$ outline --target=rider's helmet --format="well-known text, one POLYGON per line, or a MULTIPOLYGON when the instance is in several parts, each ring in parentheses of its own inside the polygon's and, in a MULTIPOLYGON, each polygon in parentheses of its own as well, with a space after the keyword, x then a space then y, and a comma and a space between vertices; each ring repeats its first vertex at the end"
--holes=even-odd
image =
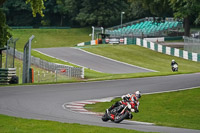
POLYGON ((175 62, 174 58, 173 60, 172 58, 172 62, 175 62))
POLYGON ((141 92, 140 91, 136 91, 135 93, 135 97, 136 97, 138 101, 140 97, 141 99, 141 92))

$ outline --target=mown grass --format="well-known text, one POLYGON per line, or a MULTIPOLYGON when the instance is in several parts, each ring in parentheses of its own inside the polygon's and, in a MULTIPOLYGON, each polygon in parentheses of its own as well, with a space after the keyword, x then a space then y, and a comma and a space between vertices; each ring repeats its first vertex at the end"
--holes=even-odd
POLYGON ((17 50, 22 51, 23 51, 23 48, 26 43, 31 36, 34 35, 35 37, 32 42, 32 48, 39 48, 58 47, 72 47, 81 42, 89 41, 92 38, 88 35, 91 33, 91 29, 89 28, 75 28, 71 29, 16 29, 12 30, 13 37, 15 38, 19 38, 19 39, 16 46, 17 50))
MULTIPOLYGON (((158 76, 178 74, 200 72, 200 63, 198 63, 171 56, 166 55, 137 46, 117 45, 99 45, 88 48, 87 45, 84 49, 88 51, 92 52, 111 58, 124 62, 135 65, 155 70, 160 72, 152 73, 143 73, 121 74, 112 74, 96 72, 89 69, 85 69, 85 80, 106 80, 115 79, 132 78, 139 77, 158 76), (170 63, 173 58, 179 63, 179 73, 172 73, 171 70, 170 63)), ((68 47, 75 46, 77 43, 90 40, 89 34, 91 29, 89 28, 80 28, 78 29, 25 29, 13 30, 14 37, 20 38, 17 44, 17 48, 20 52, 22 50, 24 45, 32 34, 35 35, 35 39, 34 39, 32 44, 32 48, 36 48, 59 47, 64 47, 62 46, 68 47)), ((50 62, 58 63, 67 65, 74 66, 73 64, 56 59, 49 57, 32 50, 32 55, 34 56, 50 62)))
MULTIPOLYGON (((171 72, 171 69, 169 65, 168 67, 165 68, 170 70, 170 71, 166 72, 157 72, 141 73, 136 73, 120 74, 113 74, 97 72, 93 70, 85 68, 85 79, 83 80, 78 80, 81 81, 88 81, 105 80, 119 79, 132 78, 139 78, 144 77, 161 76, 169 75, 180 74, 189 73, 193 72, 197 72, 197 70, 185 72, 182 71, 173 73, 174 72, 171 72)), ((75 67, 79 67, 77 66, 72 64, 68 62, 67 62, 57 59, 50 57, 47 56, 37 52, 38 51, 32 51, 32 55, 38 57, 39 57, 44 60, 51 62, 58 63, 66 65, 74 66, 75 67)), ((123 60, 122 60, 122 61, 126 62, 123 60)), ((142 49, 144 49, 143 47, 142 49)), ((120 52, 119 50, 118 52, 120 52)))
MULTIPOLYGON (((133 120, 154 123, 158 125, 174 127, 178 127, 192 129, 199 129, 200 131, 200 103, 199 105, 200 97, 200 87, 195 89, 181 91, 164 93, 147 95, 143 95, 140 101, 139 113, 134 113, 133 116, 134 114, 133 120)), ((85 108, 91 111, 96 112, 103 112, 114 103, 122 99, 118 98, 116 99, 115 99, 110 102, 91 104, 86 105, 85 108)))
MULTIPOLYGON (((70 78, 65 75, 57 73, 57 79, 56 77, 56 73, 51 71, 46 70, 38 67, 34 65, 31 65, 31 69, 32 67, 34 71, 34 84, 40 84, 55 83, 72 82, 79 82, 80 80, 76 78, 70 78)), ((15 58, 15 62, 16 74, 17 75, 19 80, 19 84, 22 84, 23 67, 23 61, 15 58)), ((3 68, 5 68, 6 56, 3 52, 3 68)), ((67 65, 69 63, 63 62, 67 65)), ((6 86, 4 85, 0 85, 1 86, 6 86)), ((54 60, 54 58, 51 59, 54 60)), ((14 83, 13 85, 15 85, 14 83)))
POLYGON ((124 132, 129 133, 144 133, 144 132, 132 130, 122 129, 118 128, 114 128, 102 127, 85 125, 75 124, 63 123, 50 121, 40 120, 25 119, 13 117, 2 115, 0 115, 0 132, 3 133, 120 133, 124 132))
MULTIPOLYGON (((151 69, 156 70, 161 72, 125 74, 111 74, 95 72, 95 71, 87 69, 85 71, 85 78, 88 80, 101 80, 112 79, 131 78, 138 77, 159 76, 176 74, 187 73, 199 72, 199 63, 188 61, 183 59, 165 55, 158 53, 136 46, 110 46, 106 45, 106 47, 97 47, 87 48, 86 50, 111 58, 132 64, 151 69), (179 64, 179 72, 175 73, 171 73, 170 63, 172 58, 176 60, 179 64)), ((166 96, 163 94, 149 95, 143 96, 141 100, 140 113, 134 115, 134 120, 144 121, 151 122, 161 125, 181 127, 199 129, 198 124, 199 126, 199 105, 195 106, 197 101, 200 99, 196 96, 199 95, 199 88, 197 92, 195 88, 195 92, 191 92, 196 97, 194 98, 185 94, 180 94, 183 92, 176 92, 175 96, 167 94, 166 96), (195 112, 192 114, 193 110, 195 112)), ((55 122, 47 121, 43 121, 24 119, 2 115, 0 115, 0 132, 49 132, 73 132, 77 133, 92 132, 111 132, 124 132, 137 133, 137 131, 127 130, 123 129, 109 128, 75 124, 70 124, 55 122)), ((72 29, 62 30, 50 29, 46 30, 46 29, 13 30, 13 36, 20 39, 17 43, 17 49, 22 52, 23 46, 31 35, 35 35, 35 39, 34 39, 32 44, 32 48, 62 47, 67 47, 74 46, 78 43, 91 40, 88 34, 91 33, 89 28, 82 29, 72 29)), ((33 51, 32 50, 32 55, 48 61, 74 66, 75 65, 66 62, 51 58, 33 51)), ((102 103, 100 112, 104 112, 112 103, 102 103)), ((78 80, 74 81, 68 81, 71 82, 77 82, 78 80)))
MULTIPOLYGON (((117 74, 113 74, 97 72, 93 70, 85 68, 85 77, 83 81, 83 79, 71 80, 67 80, 57 81, 60 82, 69 82, 86 81, 107 80, 119 79, 132 78, 152 77, 155 76, 162 76, 178 74, 182 74, 199 72, 200 70, 200 63, 195 62, 167 55, 162 54, 148 49, 133 45, 129 46, 117 45, 113 46, 107 45, 98 45, 100 46, 87 47, 83 49, 85 50, 99 54, 117 60, 131 64, 158 71, 158 72, 139 73, 117 74), (178 62, 179 66, 179 72, 173 72, 171 71, 171 67, 170 65, 171 59, 175 59, 178 62)), ((68 62, 53 58, 42 54, 36 51, 32 50, 32 55, 41 59, 44 60, 55 63, 58 63, 72 66, 77 67, 79 67, 68 62)), ((17 66, 21 66, 21 70, 22 70, 22 64, 19 60, 15 60, 16 63, 21 65, 15 65, 17 66)), ((54 81, 51 79, 46 81, 45 82, 47 83, 51 83, 54 81)), ((38 68, 33 66, 33 67, 36 71, 38 68)))
POLYGON ((166 73, 167 72, 171 72, 171 66, 170 66, 172 58, 173 60, 174 58, 179 65, 179 71, 180 73, 189 72, 199 72, 200 70, 200 63, 198 62, 191 61, 180 58, 173 56, 167 55, 145 48, 135 45, 106 45, 103 47, 97 47, 83 48, 84 50, 97 54, 114 59, 120 61, 124 62, 138 66, 166 73))
MULTIPOLYGON (((193 73, 198 72, 200 71, 200 63, 195 62, 163 54, 141 47, 134 45, 128 45, 130 46, 124 45, 99 45, 95 46, 91 46, 81 47, 85 50, 91 52, 111 58, 125 62, 131 64, 158 71, 159 72, 140 73, 118 74, 101 73, 90 69, 85 68, 85 80, 91 80, 89 81, 100 80, 123 79, 128 78, 139 78, 143 77, 160 76, 179 74, 193 73), (178 62, 179 66, 179 72, 173 72, 172 73, 170 64, 172 59, 174 59, 178 62)), ((35 51, 32 51, 32 55, 38 57, 39 57, 44 60, 52 62, 57 63, 74 66, 77 67, 77 66, 57 59, 46 56, 35 51)))

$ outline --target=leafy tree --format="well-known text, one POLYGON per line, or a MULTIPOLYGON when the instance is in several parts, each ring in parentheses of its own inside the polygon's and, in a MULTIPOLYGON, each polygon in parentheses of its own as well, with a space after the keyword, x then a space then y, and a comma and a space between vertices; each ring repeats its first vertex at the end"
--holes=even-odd
MULTIPOLYGON (((0 37, 1 35, 0 42, 0 48, 4 46, 8 38, 8 34, 9 36, 10 34, 8 31, 9 28, 8 27, 6 24, 6 19, 4 13, 3 14, 2 10, 0 10, 0 16, 1 14, 0 19, 1 17, 0 22, 0 37)), ((43 15, 43 13, 42 9, 44 9, 44 0, 26 0, 26 3, 30 3, 31 5, 32 10, 33 12, 33 16, 36 16, 36 13, 39 13, 42 17, 43 15)), ((0 6, 4 5, 2 4, 5 3, 6 0, 0 0, 0 6)))
POLYGON ((152 15, 160 17, 164 17, 171 16, 172 14, 172 9, 169 5, 169 1, 167 0, 128 0, 131 2, 135 5, 141 5, 136 12, 140 12, 141 10, 143 11, 147 10, 145 11, 150 11, 152 15))
POLYGON ((0 8, 0 19, 1 17, 0 24, 0 48, 4 47, 4 46, 6 43, 9 37, 11 37, 11 34, 9 32, 9 28, 7 24, 6 23, 6 19, 5 15, 0 8))
POLYGON ((44 3, 45 0, 26 0, 27 5, 29 2, 31 5, 32 10, 33 12, 32 13, 34 17, 35 17, 38 12, 41 16, 44 16, 43 11, 44 8, 45 10, 44 3))
POLYGON ((83 3, 84 0, 66 0, 66 9, 67 9, 69 14, 68 15, 73 18, 74 17, 78 15, 76 14, 79 14, 81 8, 83 7, 81 3, 83 3))
POLYGON ((127 14, 127 18, 130 20, 137 19, 138 18, 142 18, 150 16, 152 16, 152 15, 149 9, 144 8, 141 10, 142 5, 143 5, 142 1, 139 1, 135 2, 130 2, 130 6, 128 12, 125 14, 127 14))
POLYGON ((76 17, 76 20, 79 21, 82 26, 88 25, 103 26, 108 26, 112 24, 116 24, 116 21, 119 25, 120 20, 120 13, 128 8, 128 5, 126 0, 120 0, 122 1, 116 0, 83 0, 82 5, 81 3, 82 8, 81 8, 79 13, 76 17))
POLYGON ((190 26, 191 22, 189 21, 193 20, 191 18, 195 16, 195 18, 196 18, 194 22, 197 24, 200 23, 200 1, 198 0, 151 0, 153 1, 147 0, 129 0, 135 4, 142 3, 142 8, 148 10, 154 15, 161 17, 173 16, 172 15, 173 12, 175 18, 183 18, 184 20, 185 37, 190 35, 190 26))
MULTIPOLYGON (((9 33, 8 29, 9 29, 7 25, 6 24, 6 19, 5 15, 2 11, 1 9, 0 11, 0 19, 1 17, 0 22, 0 48, 4 47, 4 46, 6 43, 11 34, 9 33)), ((26 0, 26 2, 31 4, 31 7, 33 12, 33 16, 36 16, 36 13, 39 13, 42 17, 43 15, 43 11, 42 11, 44 8, 44 0, 26 0)), ((0 68, 2 65, 2 53, 0 53, 0 68)), ((1 7, 6 0, 0 0, 0 7, 1 7)))
POLYGON ((4 3, 3 8, 3 10, 5 13, 7 17, 7 24, 11 26, 31 26, 29 25, 36 27, 43 25, 44 26, 57 26, 57 25, 61 26, 65 25, 69 23, 69 19, 68 11, 66 7, 67 6, 66 1, 68 0, 49 0, 44 3, 44 6, 47 8, 43 11, 44 17, 42 17, 39 15, 38 15, 35 17, 33 17, 32 12, 30 5, 25 3, 24 0, 8 0, 4 3))
POLYGON ((42 17, 41 25, 42 24, 44 26, 49 26, 54 25, 52 26, 59 25, 60 15, 58 9, 58 7, 56 1, 58 0, 49 0, 45 2, 45 5, 46 9, 44 11, 44 15, 46 16, 42 17))
MULTIPOLYGON (((44 1, 47 1, 45 0, 26 0, 27 5, 29 2, 31 5, 32 10, 33 12, 32 13, 34 17, 35 17, 38 12, 41 16, 44 16, 43 11, 43 9, 45 9, 44 5, 44 1)), ((0 5, 1 7, 6 0, 0 0, 0 5)))
MULTIPOLYGON (((9 31, 9 28, 6 24, 6 19, 5 15, 0 8, 0 19, 1 17, 0 24, 0 49, 4 47, 4 46, 6 43, 8 39, 9 37, 10 39, 11 34, 7 31, 9 31)), ((0 69, 2 66, 2 51, 0 50, 0 69)))
POLYGON ((76 21, 76 16, 80 13, 80 9, 82 9, 82 5, 81 2, 82 4, 84 0, 66 0, 67 4, 66 3, 66 8, 68 11, 68 16, 70 20, 71 25, 70 23, 71 26, 77 25, 81 25, 76 21))
POLYGON ((170 6, 173 8, 174 12, 174 16, 177 18, 184 18, 184 22, 185 36, 189 36, 190 34, 190 21, 192 16, 196 16, 194 17, 196 18, 194 22, 197 24, 199 24, 200 22, 200 1, 198 0, 169 0, 170 2, 170 6))
POLYGON ((32 11, 29 5, 28 5, 23 1, 25 0, 8 0, 4 3, 3 8, 3 10, 7 17, 7 24, 11 26, 27 26, 34 25, 34 19, 31 13, 32 11))
POLYGON ((66 16, 68 13, 68 9, 66 8, 67 4, 67 1, 65 0, 56 0, 58 11, 60 15, 60 19, 61 17, 60 22, 60 26, 63 26, 63 20, 66 16))

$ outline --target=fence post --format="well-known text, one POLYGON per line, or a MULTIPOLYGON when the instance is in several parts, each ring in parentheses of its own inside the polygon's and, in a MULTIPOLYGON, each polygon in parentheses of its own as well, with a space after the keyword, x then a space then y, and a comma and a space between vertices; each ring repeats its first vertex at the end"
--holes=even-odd
POLYGON ((57 70, 55 70, 55 79, 57 83, 57 70))
POLYGON ((18 76, 20 80, 21 68, 20 66, 19 69, 19 76, 18 76))
POLYGON ((82 79, 84 79, 84 67, 82 67, 81 76, 82 79))
POLYGON ((38 70, 38 84, 40 81, 40 74, 38 70))

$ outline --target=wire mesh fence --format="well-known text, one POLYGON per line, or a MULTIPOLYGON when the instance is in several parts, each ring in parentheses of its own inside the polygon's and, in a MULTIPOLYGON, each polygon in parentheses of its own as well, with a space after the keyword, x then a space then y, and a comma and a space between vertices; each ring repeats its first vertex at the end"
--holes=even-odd
MULTIPOLYGON (((46 70, 54 72, 57 71, 61 69, 65 69, 66 73, 65 71, 65 75, 69 77, 69 78, 73 77, 78 78, 84 78, 84 69, 79 67, 74 67, 61 64, 48 62, 49 61, 42 60, 39 58, 31 56, 31 64, 43 69, 46 70)), ((16 55, 15 53, 16 58, 17 58, 21 60, 23 60, 23 56, 21 54, 23 53, 16 51, 16 55)))
POLYGON ((185 37, 184 35, 184 50, 189 52, 200 53, 200 39, 189 37, 185 37))
POLYGON ((13 39, 12 37, 7 41, 6 54, 6 62, 5 66, 6 64, 5 68, 14 68, 14 60, 15 50, 16 42, 18 39, 19 38, 15 39, 13 39))
MULTIPOLYGON (((72 79, 73 78, 84 78, 84 68, 76 67, 55 63, 49 62, 36 57, 31 56, 31 64, 33 68, 34 66, 34 80, 36 83, 45 82, 60 82, 72 79)), ((7 57, 8 56, 9 56, 13 57, 14 52, 15 53, 15 58, 20 59, 18 60, 23 60, 23 53, 16 50, 13 52, 13 48, 9 48, 9 51, 5 53, 7 57)), ((23 68, 22 65, 18 64, 15 65, 15 66, 17 70, 17 74, 20 80, 19 82, 21 82, 23 68)), ((6 63, 4 64, 3 62, 3 67, 6 67, 6 63)))

